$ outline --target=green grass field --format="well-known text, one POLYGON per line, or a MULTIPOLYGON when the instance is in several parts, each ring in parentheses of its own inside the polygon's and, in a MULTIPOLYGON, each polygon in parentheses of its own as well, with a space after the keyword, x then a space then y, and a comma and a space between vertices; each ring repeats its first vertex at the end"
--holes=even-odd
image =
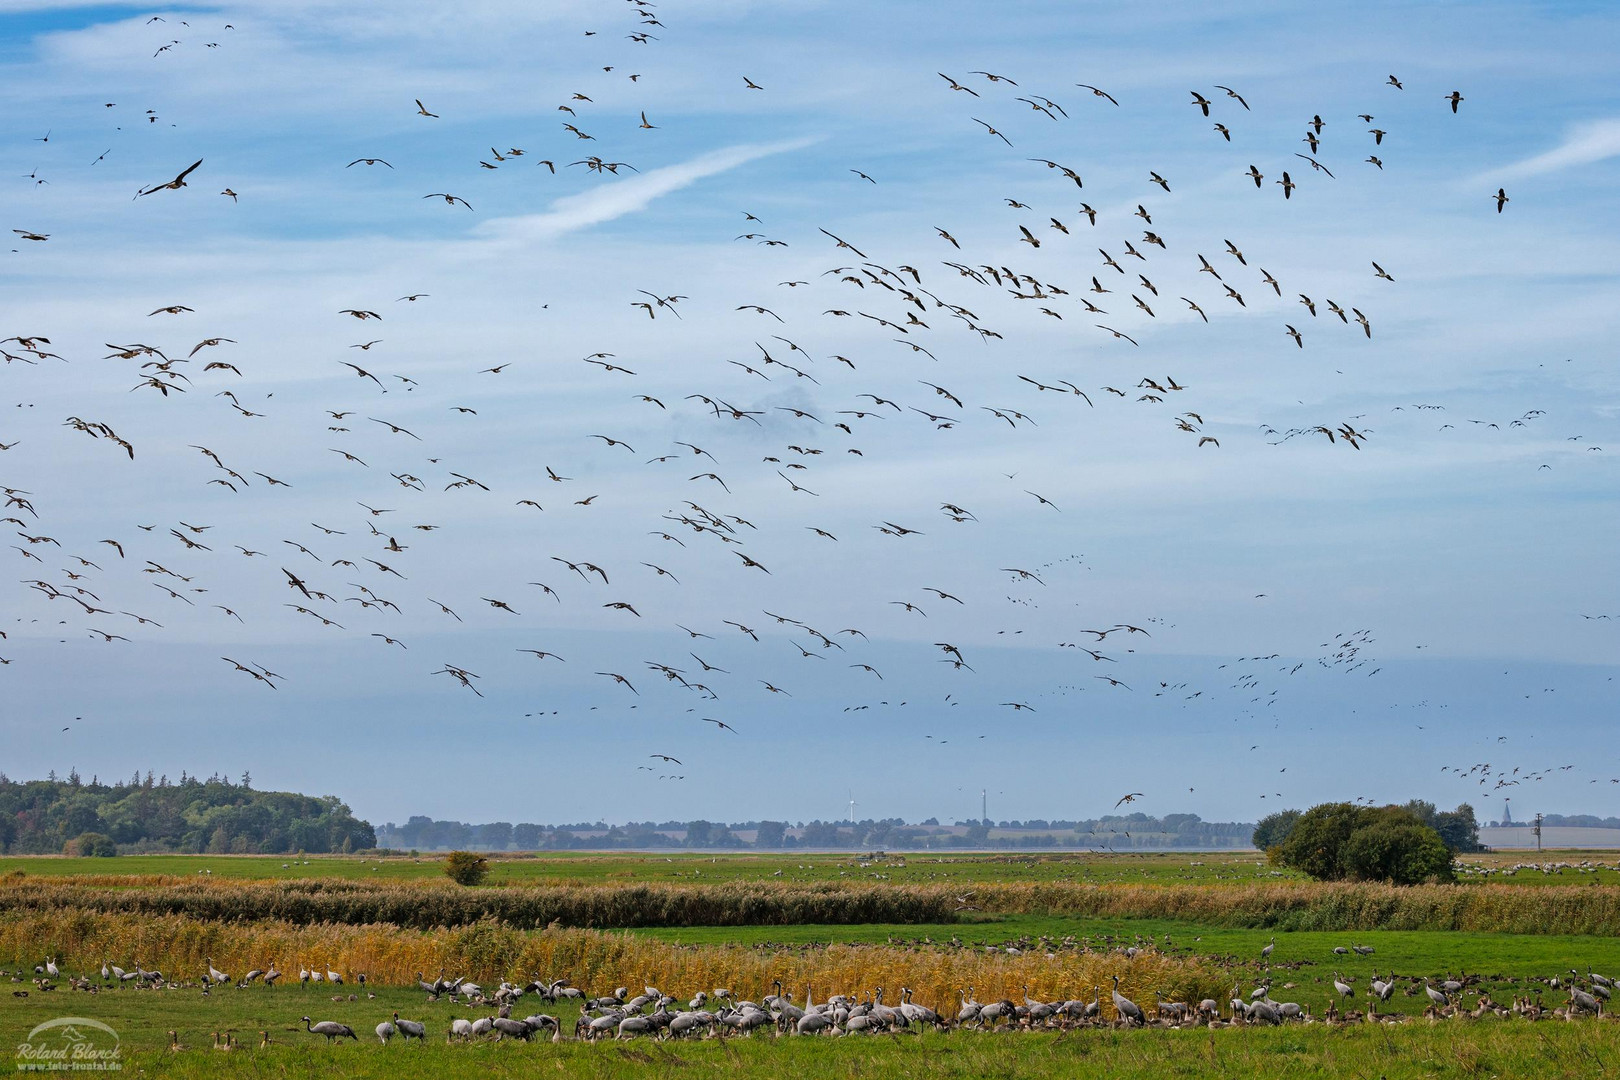
MULTIPOLYGON (((1430 930, 1278 933, 1269 962, 1259 956, 1273 931, 1163 918, 1078 918, 1044 914, 991 915, 973 908, 973 888, 1004 883, 1226 887, 1284 882, 1288 893, 1313 886, 1248 854, 966 855, 877 858, 844 855, 546 855, 497 860, 491 884, 592 886, 756 882, 947 885, 965 899, 956 922, 911 924, 650 927, 598 936, 580 944, 573 971, 590 993, 608 993, 607 978, 637 986, 642 954, 673 972, 664 988, 684 999, 714 971, 812 971, 828 949, 855 945, 860 955, 841 953, 825 971, 951 970, 956 958, 1005 962, 1052 993, 1085 997, 1112 972, 1135 972, 1135 993, 1142 1002, 1184 973, 1205 988, 1237 985, 1243 994, 1269 975, 1274 1000, 1299 1002, 1320 1018, 1332 998, 1335 971, 1358 990, 1342 1008, 1365 1008, 1365 987, 1374 975, 1399 975, 1399 989, 1378 1011, 1411 1018, 1401 1025, 1299 1025, 1277 1030, 985 1033, 961 1032, 832 1040, 733 1039, 683 1043, 445 1045, 450 1018, 488 1015, 490 1008, 424 1001, 421 991, 375 985, 352 1001, 319 984, 202 991, 183 974, 179 990, 43 991, 31 985, 31 946, 67 924, 89 941, 103 925, 151 932, 143 954, 162 939, 203 955, 197 941, 213 941, 215 951, 264 934, 313 950, 306 940, 342 941, 345 928, 169 918, 164 931, 142 916, 101 916, 67 907, 56 915, 0 911, 0 922, 33 927, 0 962, 21 967, 10 986, 29 996, 0 995, 0 1045, 16 1046, 40 1022, 71 1015, 101 1020, 121 1033, 128 1069, 152 1075, 410 1076, 465 1071, 613 1076, 736 1074, 739 1069, 790 1076, 1221 1077, 1225 1076, 1522 1077, 1593 1076, 1620 1057, 1620 1028, 1605 1021, 1558 1023, 1500 1019, 1424 1021, 1423 979, 1468 975, 1467 1008, 1482 990, 1501 1004, 1526 996, 1556 1007, 1568 999, 1549 979, 1590 971, 1620 977, 1620 937, 1430 930), (429 1047, 379 1046, 372 1029, 396 1010, 436 1033, 429 1047), (351 1024, 364 1043, 329 1047, 297 1023, 303 1015, 351 1024), (1128 946, 1168 959, 1155 969, 1124 958, 1128 946), (213 1032, 235 1033, 238 1049, 215 1053, 213 1032), (1371 957, 1332 953, 1353 944, 1373 947, 1371 957), (187 1049, 168 1051, 171 1029, 187 1049)), ((206 877, 219 883, 333 879, 443 883, 437 858, 150 856, 112 859, 0 858, 11 882, 70 884, 93 875, 128 875, 124 888, 206 877)), ((403 949, 455 938, 458 956, 490 956, 464 973, 489 986, 503 977, 527 977, 527 967, 497 959, 542 934, 517 928, 401 931, 354 927, 374 951, 395 936, 403 949)), ((1527 886, 1526 901, 1584 906, 1586 890, 1543 895, 1536 886, 1610 884, 1620 879, 1605 856, 1563 852, 1540 857, 1563 870, 1499 872, 1531 858, 1515 853, 1477 860, 1495 872, 1466 879, 1527 886)), ((516 1010, 558 1014, 569 1032, 576 1008, 527 999, 516 1010)), ((68 975, 99 968, 100 955, 60 957, 68 975)), ((958 983, 941 978, 932 992, 949 999, 958 983)), ((859 994, 873 986, 817 987, 859 994)), ((734 986, 756 999, 769 988, 734 986)), ((953 1000, 924 1002, 954 1011, 953 1000)))
MULTIPOLYGON (((1202 853, 983 855, 896 854, 880 857, 849 853, 759 854, 586 854, 559 852, 490 857, 489 885, 596 884, 663 882, 710 883, 749 881, 942 883, 1021 882, 1248 884, 1258 881, 1302 880, 1299 875, 1266 867, 1264 858, 1254 853, 1202 853)), ((401 881, 442 879, 442 855, 369 857, 321 856, 312 857, 151 855, 105 859, 53 857, 0 857, 0 874, 16 871, 47 876, 120 875, 212 876, 237 880, 316 878, 401 881)))
MULTIPOLYGON (((1269 867, 1261 854, 1248 852, 970 854, 890 853, 880 856, 860 853, 722 854, 680 852, 661 854, 543 852, 491 857, 490 885, 581 885, 635 882, 706 883, 761 881, 927 884, 1026 883, 1245 885, 1268 882, 1306 880, 1301 874, 1269 867)), ((209 876, 235 880, 284 880, 318 878, 391 881, 442 880, 442 855, 392 854, 378 857, 147 855, 107 859, 21 856, 0 857, 0 875, 18 871, 39 876, 127 875, 188 877, 209 876)), ((1524 885, 1620 884, 1620 853, 1567 851, 1542 854, 1516 852, 1467 857, 1466 865, 1491 869, 1488 875, 1466 874, 1460 879, 1524 885), (1568 864, 1564 869, 1503 871, 1519 863, 1568 864)))
MULTIPOLYGON (((1568 1023, 1503 1020, 1292 1026, 1280 1029, 1085 1030, 1066 1033, 960 1032, 897 1036, 777 1039, 767 1035, 695 1042, 504 1043, 446 1044, 449 1019, 484 1012, 444 1002, 425 1005, 420 994, 384 989, 375 999, 333 1004, 327 992, 283 986, 272 990, 216 991, 207 998, 194 991, 124 991, 96 994, 37 994, 0 1003, 0 1044, 15 1048, 39 1022, 70 1014, 100 1020, 119 1033, 125 1074, 159 1076, 403 1077, 461 1075, 618 1077, 756 1075, 806 1077, 1106 1077, 1110 1080, 1157 1077, 1460 1077, 1591 1077, 1620 1057, 1620 1025, 1598 1021, 1568 1023), (395 1011, 429 1025, 427 1045, 379 1044, 372 1029, 395 1011), (331 1044, 302 1030, 300 1016, 349 1023, 362 1041, 331 1044), (238 1049, 228 1053, 213 1051, 214 1033, 235 1033, 238 1049), (185 1049, 168 1051, 171 1030, 185 1049), (267 1032, 271 1045, 262 1048, 260 1032, 267 1032)), ((546 1008, 564 1018, 567 1031, 570 1010, 546 1008)))

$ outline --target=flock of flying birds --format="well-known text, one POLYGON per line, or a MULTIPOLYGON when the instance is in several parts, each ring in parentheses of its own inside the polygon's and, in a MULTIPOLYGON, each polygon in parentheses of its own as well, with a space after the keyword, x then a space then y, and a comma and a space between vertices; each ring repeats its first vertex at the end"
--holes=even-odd
MULTIPOLYGON (((555 677, 597 682, 604 703, 698 714, 716 735, 734 734, 773 702, 845 680, 868 680, 847 713, 887 706, 872 636, 910 643, 921 674, 977 675, 980 661, 965 642, 1022 607, 1053 606, 1083 560, 1074 555, 961 570, 934 537, 983 525, 968 499, 941 492, 928 520, 882 512, 851 518, 871 493, 904 486, 884 448, 963 428, 1009 449, 1036 424, 1081 425, 1106 410, 1145 410, 1191 453, 1220 453, 1221 441, 1198 403, 1197 380, 1150 346, 1160 320, 1244 316, 1282 347, 1304 352, 1327 337, 1373 349, 1380 291, 1400 288, 1400 266, 1369 262, 1351 298, 1269 272, 1265 255, 1233 239, 1199 252, 1176 229, 1181 205, 1158 206, 1180 178, 1142 167, 1134 209, 1110 211, 1087 203, 1086 173, 1097 164, 1048 149, 1085 111, 1120 107, 1113 91, 1084 83, 1049 98, 1013 72, 938 72, 940 105, 983 136, 984 160, 1028 171, 1030 193, 999 197, 1006 241, 990 250, 950 223, 931 223, 908 257, 884 257, 857 231, 838 225, 778 233, 752 209, 738 208, 739 242, 758 246, 765 261, 753 295, 692 297, 649 281, 624 285, 623 316, 642 332, 708 317, 737 330, 737 348, 709 362, 680 393, 612 345, 572 359, 566 379, 623 388, 623 414, 609 429, 577 431, 575 459, 535 464, 521 489, 449 456, 506 392, 500 382, 535 361, 517 356, 459 370, 432 389, 477 400, 431 413, 401 399, 427 380, 389 370, 389 331, 436 302, 430 290, 361 297, 308 318, 329 328, 332 355, 323 467, 282 453, 315 419, 288 415, 208 310, 179 297, 152 310, 126 312, 130 329, 95 356, 57 352, 61 328, 19 327, 0 344, 5 373, 51 364, 68 381, 90 363, 124 373, 116 393, 87 393, 75 414, 29 420, 29 434, 0 441, 0 520, 13 532, 7 608, 25 613, 0 636, 86 638, 107 647, 161 641, 168 624, 299 625, 410 654, 414 671, 483 698, 491 677, 457 633, 509 619, 508 653, 533 657, 531 684, 555 677), (92 534, 61 523, 74 492, 40 489, 23 478, 74 439, 102 448, 94 468, 112 475, 151 454, 187 453, 186 483, 140 521, 104 520, 92 534), (1138 370, 1116 383, 1019 371, 1005 336, 1020 317, 1070 326, 1081 348, 1138 370), (606 565, 550 538, 589 534, 605 477, 631 475, 632 514, 642 519, 639 556, 606 565), (521 515, 531 575, 466 590, 460 582, 476 552, 476 515, 521 515), (569 629, 610 616, 625 630, 657 629, 681 644, 662 656, 579 666, 569 629), (771 609, 768 588, 784 576, 781 552, 808 540, 823 547, 793 578, 815 583, 819 614, 771 609), (899 596, 840 592, 829 576, 852 562, 875 563, 909 587, 899 596), (215 449, 187 427, 202 409, 243 426, 239 449, 215 449), (957 359, 964 341, 1005 367, 998 397, 979 400, 956 377, 981 385, 982 362, 957 359), (787 247, 817 251, 822 271, 772 284, 771 262, 787 247), (297 498, 301 486, 344 491, 345 516, 316 523, 297 498), (253 500, 285 526, 251 533, 232 503, 253 500), (774 297, 824 295, 821 313, 806 320, 774 297), (409 638, 431 616, 435 654, 416 660, 409 638), (700 576, 711 589, 683 615, 683 577, 700 576), (163 419, 126 427, 124 398, 163 419), (463 564, 440 584, 427 575, 448 556, 463 564), (735 659, 748 646, 770 657, 745 669, 735 659), (710 618, 717 587, 729 617, 710 618), (1031 117, 1054 137, 1025 133, 1031 117)), ((590 85, 558 103, 546 157, 501 138, 469 166, 480 173, 524 168, 611 185, 641 174, 634 140, 662 127, 651 85, 624 67, 663 39, 656 4, 627 0, 620 56, 589 77, 627 80, 648 94, 637 124, 595 105, 590 85)), ((1377 95, 1433 94, 1435 110, 1461 111, 1461 91, 1410 90, 1394 75, 1369 82, 1367 112, 1302 120, 1297 147, 1275 147, 1229 179, 1256 199, 1311 200, 1352 167, 1381 172, 1402 140, 1379 121, 1377 95)), ((1050 692, 1142 693, 1187 702, 1207 692, 1189 682, 1139 681, 1123 665, 1166 620, 1120 611, 1088 618, 1068 634, 1081 674, 1050 692)), ((217 175, 206 155, 137 189, 134 200, 253 199, 250 180, 217 175)), ((1323 415, 1316 423, 1258 429, 1272 445, 1313 438, 1352 455, 1379 437, 1362 416, 1323 415)), ((1223 146, 1256 108, 1239 88, 1216 84, 1164 109, 1190 109, 1223 146)), ((1273 715, 1278 681, 1305 666, 1272 656, 1235 660, 1233 689, 1252 714, 1273 715)), ((255 691, 276 692, 299 673, 271 670, 234 630, 220 663, 255 691)), ((1367 630, 1334 635, 1316 662, 1322 668, 1376 675, 1367 630)), ((699 724, 636 759, 685 768, 699 724)), ((1030 514, 1061 514, 1068 508, 1011 474, 1002 474, 1030 514)), ((399 156, 360 146, 342 170, 403 170, 399 156)), ((477 214, 448 178, 419 199, 477 214)), ((770 81, 737 73, 738 95, 771 94, 770 81)), ((447 107, 414 100, 420 124, 441 123, 447 107)), ((882 185, 880 169, 849 168, 851 185, 882 185)), ((1485 426, 1528 427, 1546 415, 1532 410, 1485 426)), ((1037 710, 1027 699, 985 703, 1007 715, 1037 710)), ((1510 199, 1481 191, 1481 214, 1503 213, 1510 199)), ((14 228, 24 247, 51 242, 51 232, 14 228)), ((598 532, 626 544, 623 511, 598 532)), ((188 41, 173 36, 157 49, 155 64, 188 41)), ((0 678, 27 678, 0 655, 0 678)), ((154 15, 154 30, 190 28, 154 15)))

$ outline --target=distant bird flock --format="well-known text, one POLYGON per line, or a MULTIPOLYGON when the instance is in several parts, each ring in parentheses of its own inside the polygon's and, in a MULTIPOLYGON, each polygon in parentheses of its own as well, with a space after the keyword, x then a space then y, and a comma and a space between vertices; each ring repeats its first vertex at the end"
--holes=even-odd
MULTIPOLYGON (((1333 214, 1337 186, 1373 192, 1417 147, 1396 118, 1415 107, 1466 120, 1462 90, 1368 70, 1359 115, 1260 98, 1236 77, 1149 101, 1120 86, 1038 83, 1020 70, 940 70, 922 61, 914 75, 953 130, 974 138, 986 181, 976 222, 914 218, 904 250, 866 230, 858 205, 890 183, 880 164, 849 160, 820 225, 779 227, 764 206, 735 206, 738 232, 712 236, 746 268, 731 294, 699 294, 677 265, 626 265, 607 293, 623 322, 588 328, 600 347, 556 358, 550 346, 454 349, 440 369, 396 366, 394 350, 452 311, 441 298, 448 271, 399 260, 315 309, 285 311, 285 326, 319 336, 324 375, 298 389, 278 381, 275 340, 246 340, 234 313, 185 294, 112 314, 123 329, 97 347, 76 343, 72 318, 11 308, 0 379, 14 405, 0 419, 0 520, 9 530, 0 688, 39 679, 12 652, 25 639, 109 649, 217 640, 194 670, 153 675, 276 697, 308 676, 270 650, 288 639, 372 649, 347 682, 390 692, 524 695, 526 718, 554 716, 550 680, 564 680, 605 710, 652 709, 669 718, 655 744, 627 742, 622 757, 665 782, 683 782, 712 739, 770 739, 770 708, 810 694, 842 694, 850 711, 885 708, 896 675, 872 642, 904 642, 908 677, 962 698, 993 661, 972 643, 1023 633, 1022 613, 1077 603, 1078 546, 1037 558, 983 556, 972 531, 1059 520, 1083 536, 1087 509, 1047 482, 1093 464, 1027 458, 1035 431, 1075 431, 1123 414, 1152 424, 1135 447, 1189 456, 1231 454, 1234 439, 1289 455, 1308 443, 1351 460, 1380 446, 1379 424, 1347 401, 1324 400, 1309 421, 1278 426, 1217 416, 1201 396, 1213 373, 1184 350, 1197 335, 1240 324, 1254 354, 1306 365, 1317 348, 1381 349, 1383 301, 1409 282, 1398 252, 1344 265, 1322 280, 1269 271, 1294 261, 1200 215, 1210 185, 1276 215, 1333 214), (1086 150, 1087 119, 1125 106, 1153 109, 1168 133, 1221 161, 1211 183, 1154 161, 1121 163, 1086 150), (734 347, 673 368, 646 341, 687 341, 695 326, 725 335, 734 347), (908 477, 914 454, 959 461, 982 500, 908 477), (1262 115, 1298 117, 1287 143, 1256 145, 1246 128, 1262 115), (1094 172, 1129 173, 1125 203, 1086 201, 1094 172), (1019 343, 1061 328, 1061 364, 1019 343), (100 505, 127 477, 141 504, 100 505), (540 429, 568 452, 543 458, 532 450, 540 429), (619 646, 583 645, 581 629, 618 637, 619 646), (82 486, 46 481, 66 468, 82 486), (612 411, 582 404, 610 392, 612 411)), ((606 62, 586 71, 530 145, 468 145, 462 171, 421 159, 408 139, 354 147, 325 164, 347 184, 409 175, 413 210, 476 223, 487 208, 474 179, 524 170, 526 184, 569 176, 604 189, 648 176, 642 148, 682 122, 636 61, 678 44, 654 3, 628 0, 585 37, 606 62)), ((986 703, 992 717, 1032 711, 1037 693, 1152 694, 1181 703, 1206 693, 1202 685, 1143 677, 1130 654, 1169 627, 1147 599, 1137 610, 1086 605, 1059 642, 1071 670, 1018 701, 986 703)), ((239 164, 198 145, 151 175, 119 213, 252 211, 265 198, 239 164)), ((153 66, 204 46, 226 57, 240 31, 152 17, 153 66)), ((397 101, 397 116, 432 139, 459 119, 428 91, 397 101)), ((1489 227, 1521 206, 1497 185, 1459 195, 1453 210, 1489 227)), ((1321 666, 1375 672, 1370 630, 1325 642, 1321 666)), ((16 260, 95 239, 18 221, 16 260)), ((1261 707, 1277 680, 1248 656, 1227 685, 1261 707)), ((88 128, 116 113, 141 137, 162 118, 99 101, 72 120, 88 128)), ((728 76, 749 105, 779 92, 766 70, 728 76)), ((1120 779, 1121 804, 1156 796, 1144 779, 1120 779)), ((83 655, 73 661, 87 680, 116 669, 83 655)), ((522 326, 570 318, 537 302, 522 326)), ((1534 407, 1489 427, 1543 424, 1534 407)))

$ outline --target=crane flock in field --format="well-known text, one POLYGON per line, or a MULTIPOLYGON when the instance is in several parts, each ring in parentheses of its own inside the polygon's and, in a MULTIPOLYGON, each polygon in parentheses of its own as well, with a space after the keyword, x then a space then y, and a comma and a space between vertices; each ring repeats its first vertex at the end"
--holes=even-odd
MULTIPOLYGON (((1120 991, 1120 975, 1112 975, 1108 1002, 1094 985, 1086 995, 1044 1001, 1030 995, 1030 985, 1021 986, 1020 1002, 1005 996, 979 1002, 972 986, 959 989, 955 1006, 934 1008, 915 1001, 911 987, 901 987, 897 1005, 886 1004, 882 985, 860 992, 828 994, 819 1004, 807 985, 801 1005, 779 979, 757 1002, 723 987, 698 992, 688 998, 648 986, 634 997, 622 985, 609 994, 591 996, 564 978, 501 981, 489 991, 465 978, 427 980, 418 972, 416 983, 430 1005, 443 1001, 478 1015, 450 1017, 444 1032, 449 1041, 520 1039, 525 1042, 549 1030, 550 1040, 652 1037, 748 1036, 761 1029, 779 1035, 850 1035, 929 1030, 1025 1031, 1085 1028, 1272 1026, 1288 1023, 1406 1023, 1414 1014, 1377 1010, 1399 990, 1429 1001, 1422 1015, 1432 1019, 1567 1019, 1602 1016, 1615 983, 1599 973, 1570 970, 1568 979, 1557 976, 1532 981, 1569 995, 1561 1004, 1543 1004, 1539 985, 1505 1005, 1494 1001, 1478 976, 1448 976, 1442 979, 1371 975, 1364 990, 1334 971, 1320 1016, 1306 1003, 1272 998, 1273 978, 1268 972, 1247 996, 1234 984, 1229 1000, 1176 1001, 1156 993, 1146 1007, 1120 991), (579 1008, 571 1030, 553 1013, 516 1016, 524 999, 579 1008), (1463 994, 1474 994, 1473 1008, 1464 1008, 1463 994), (1365 1010, 1354 1008, 1352 1000, 1366 1000, 1365 1010)), ((379 1042, 425 1040, 430 1029, 427 1022, 405 1018, 396 1010, 373 1028, 379 1042)), ((316 1022, 301 1016, 302 1029, 329 1042, 360 1039, 352 1025, 330 1020, 316 1022)), ((136 984, 154 989, 185 989, 189 984, 165 982, 161 977, 136 984)), ((101 988, 88 977, 68 980, 73 989, 94 992, 101 988)), ((55 988, 43 965, 35 970, 40 989, 55 988)), ((222 976, 209 963, 203 991, 222 976)), ((357 1003, 353 995, 333 997, 335 1003, 357 1003)), ((1357 946, 1353 951, 1370 956, 1373 948, 1357 946)), ((247 990, 252 977, 236 985, 247 990)))

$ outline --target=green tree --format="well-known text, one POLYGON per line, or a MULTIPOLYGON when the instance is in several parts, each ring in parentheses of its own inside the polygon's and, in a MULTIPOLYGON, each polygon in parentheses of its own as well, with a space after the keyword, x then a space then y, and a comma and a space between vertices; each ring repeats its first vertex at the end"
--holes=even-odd
POLYGON ((1302 813, 1284 842, 1276 848, 1278 861, 1322 880, 1381 880, 1407 884, 1433 879, 1450 880, 1451 856, 1439 834, 1427 825, 1408 807, 1361 807, 1344 802, 1320 804, 1302 813))
POLYGON ((759 848, 782 848, 786 830, 786 823, 781 821, 759 821, 756 835, 755 846, 759 848))
POLYGON ((65 853, 71 856, 88 857, 113 857, 117 855, 116 845, 110 836, 95 832, 86 832, 67 842, 64 849, 65 853))
POLYGON ((1258 822, 1253 831, 1252 842, 1255 847, 1263 851, 1268 851, 1279 846, 1285 842, 1301 816, 1300 811, 1289 809, 1269 815, 1258 822))
POLYGON ((1438 813, 1430 823, 1452 853, 1471 853, 1483 851, 1484 847, 1479 839, 1478 824, 1473 807, 1463 802, 1454 811, 1438 813))
POLYGON ((487 860, 475 852, 463 851, 452 851, 444 859, 444 873, 456 883, 469 887, 481 884, 486 878, 490 868, 487 860))
POLYGON ((1350 835, 1361 822, 1361 808, 1346 802, 1321 804, 1303 812, 1281 846, 1280 857, 1284 865, 1300 870, 1316 879, 1335 880, 1346 877, 1341 856, 1342 849, 1350 835))
POLYGON ((1354 830, 1345 842, 1340 858, 1348 876, 1360 880, 1380 880, 1398 884, 1415 884, 1433 879, 1451 880, 1451 853, 1437 832, 1415 818, 1390 815, 1354 830))

